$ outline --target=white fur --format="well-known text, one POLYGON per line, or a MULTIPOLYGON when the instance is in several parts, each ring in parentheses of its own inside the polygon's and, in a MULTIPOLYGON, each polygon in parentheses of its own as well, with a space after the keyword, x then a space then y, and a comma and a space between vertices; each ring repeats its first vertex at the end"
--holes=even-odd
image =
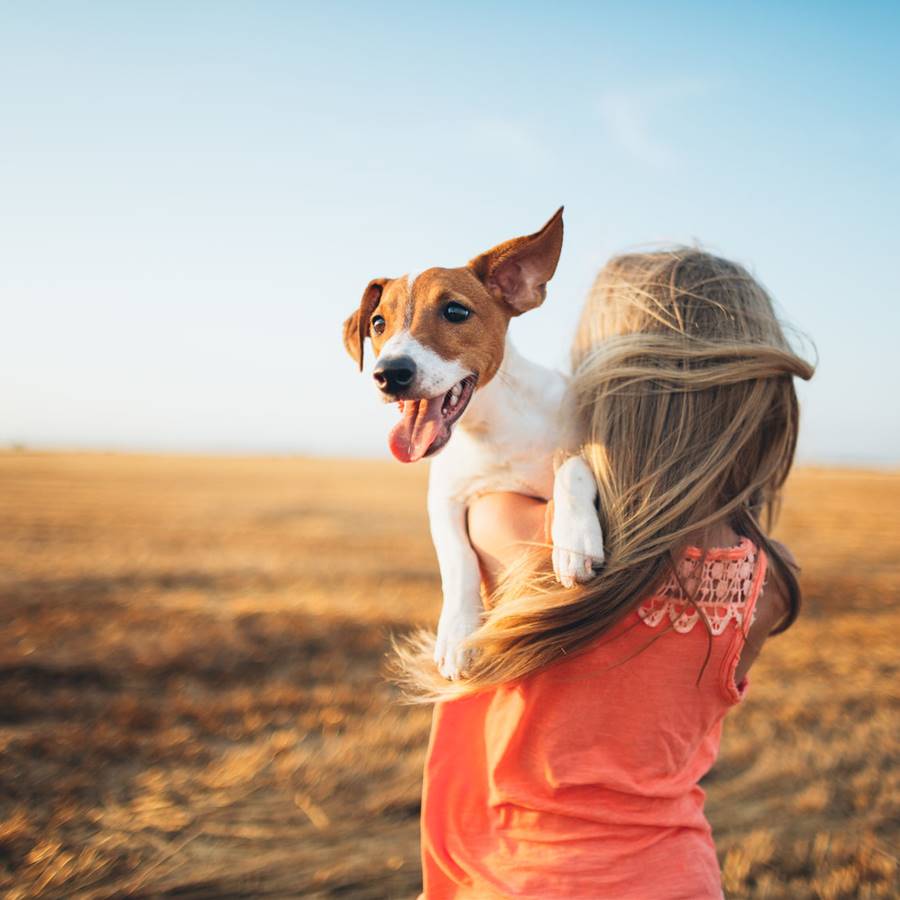
POLYGON ((411 336, 409 330, 403 330, 389 338, 382 347, 378 357, 379 360, 403 356, 412 360, 416 368, 416 377, 409 390, 410 395, 420 397, 432 398, 442 395, 471 373, 455 360, 447 360, 411 336))
POLYGON ((553 496, 554 500, 554 512, 551 528, 553 568, 557 578, 564 586, 571 587, 577 582, 584 582, 593 578, 593 566, 602 562, 604 558, 603 537, 594 503, 597 493, 597 487, 593 473, 581 456, 572 456, 561 465, 555 475, 553 496))
POLYGON ((466 411, 456 424, 450 441, 432 463, 429 482, 428 505, 433 539, 441 573, 444 600, 437 633, 435 660, 444 677, 457 678, 467 662, 460 650, 460 643, 479 626, 482 609, 479 566, 466 531, 466 504, 478 495, 492 491, 513 491, 547 499, 554 495, 554 532, 573 545, 560 545, 568 552, 557 574, 564 583, 571 579, 588 580, 592 564, 602 562, 602 537, 594 505, 596 486, 587 465, 562 467, 558 491, 554 486, 552 455, 565 444, 561 409, 565 387, 564 376, 522 358, 507 339, 503 362, 496 376, 483 388, 476 391, 466 411), (584 533, 590 537, 579 543, 572 536, 584 533))

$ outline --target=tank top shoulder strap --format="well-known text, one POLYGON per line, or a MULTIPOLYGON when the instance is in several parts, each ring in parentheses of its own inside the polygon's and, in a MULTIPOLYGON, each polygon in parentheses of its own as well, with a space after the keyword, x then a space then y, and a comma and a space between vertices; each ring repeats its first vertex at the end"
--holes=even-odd
POLYGON ((744 604, 744 609, 742 631, 745 639, 748 635, 756 615, 757 602, 762 592, 765 583, 768 566, 768 558, 764 550, 760 546, 756 551, 756 560, 754 574, 750 589, 744 604))
POLYGON ((745 675, 739 684, 736 680, 736 671, 753 622, 755 618, 757 603, 764 587, 768 564, 767 556, 762 548, 754 548, 755 552, 752 578, 749 584, 748 591, 743 602, 743 613, 739 628, 735 629, 723 658, 719 682, 721 691, 728 705, 736 704, 743 699, 749 684, 749 678, 745 675))

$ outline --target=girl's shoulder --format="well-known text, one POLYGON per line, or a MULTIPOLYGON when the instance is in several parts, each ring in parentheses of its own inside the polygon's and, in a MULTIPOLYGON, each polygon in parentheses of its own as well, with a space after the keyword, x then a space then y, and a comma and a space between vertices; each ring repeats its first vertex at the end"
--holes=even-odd
POLYGON ((733 542, 712 546, 690 545, 682 549, 662 582, 640 606, 638 612, 646 624, 653 626, 667 618, 676 632, 690 632, 702 618, 713 635, 723 634, 731 622, 744 630, 747 621, 752 619, 766 568, 758 549, 751 540, 734 535, 733 542))
MULTIPOLYGON (((667 618, 676 631, 686 632, 691 630, 702 614, 713 634, 722 634, 730 621, 755 634, 763 632, 766 636, 788 611, 788 598, 786 589, 757 545, 747 537, 740 537, 732 532, 724 541, 702 546, 692 544, 683 548, 664 580, 641 604, 638 611, 647 624, 655 625, 667 618)), ((780 555, 795 571, 800 571, 792 554, 782 543, 770 541, 780 555)))
MULTIPOLYGON (((707 542, 705 546, 689 545, 678 555, 678 560, 659 587, 636 610, 646 624, 654 627, 664 622, 676 632, 689 633, 703 617, 705 626, 712 635, 725 634, 729 627, 736 627, 741 633, 739 655, 734 675, 737 683, 741 682, 773 630, 789 611, 788 590, 761 549, 752 540, 732 533, 718 536, 716 542, 707 542)), ((799 568, 793 555, 785 545, 770 540, 780 557, 798 573, 799 568)))

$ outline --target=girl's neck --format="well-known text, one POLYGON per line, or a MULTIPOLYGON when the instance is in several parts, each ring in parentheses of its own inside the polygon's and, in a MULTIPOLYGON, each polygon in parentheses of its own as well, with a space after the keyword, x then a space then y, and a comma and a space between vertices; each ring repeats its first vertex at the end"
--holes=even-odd
POLYGON ((740 543, 740 537, 728 523, 718 523, 705 529, 693 533, 689 536, 688 543, 701 548, 723 548, 735 546, 740 543))

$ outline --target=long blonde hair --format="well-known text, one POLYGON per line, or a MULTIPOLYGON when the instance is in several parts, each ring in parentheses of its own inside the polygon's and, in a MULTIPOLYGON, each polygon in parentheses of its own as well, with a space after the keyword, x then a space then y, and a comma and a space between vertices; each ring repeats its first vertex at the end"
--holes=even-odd
POLYGON ((463 679, 443 681, 432 662, 433 636, 423 631, 396 643, 395 673, 411 700, 449 699, 515 681, 586 648, 614 625, 662 581, 692 536, 723 524, 765 549, 788 600, 788 612, 772 633, 788 629, 801 607, 798 582, 779 550, 765 535, 775 520, 780 492, 794 459, 800 414, 792 377, 810 379, 815 368, 792 349, 765 290, 742 266, 697 249, 681 248, 662 252, 628 254, 613 258, 598 275, 584 308, 573 346, 568 408, 578 444, 597 480, 607 562, 591 583, 565 590, 554 581, 545 548, 536 548, 501 581, 480 628, 467 640, 471 660, 463 679))

